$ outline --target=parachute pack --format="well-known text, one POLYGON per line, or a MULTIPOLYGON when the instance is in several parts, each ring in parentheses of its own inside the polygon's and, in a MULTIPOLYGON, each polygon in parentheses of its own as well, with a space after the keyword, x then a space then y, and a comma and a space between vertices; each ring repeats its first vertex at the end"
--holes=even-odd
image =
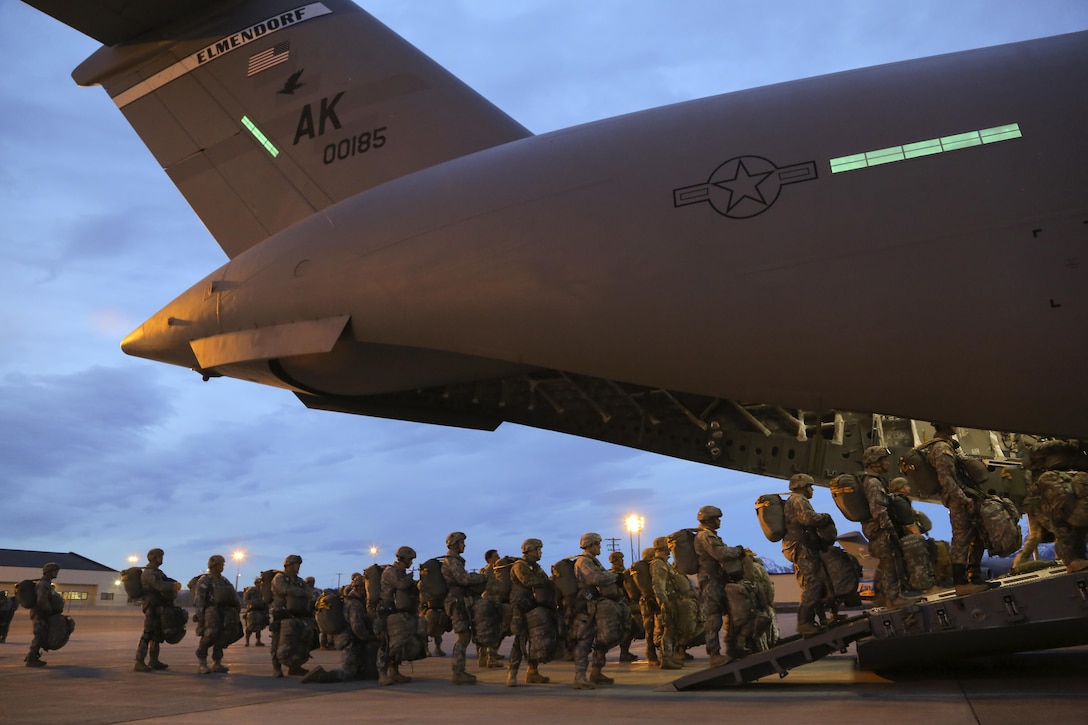
POLYGON ((344 614, 343 600, 335 589, 324 589, 315 604, 315 619, 320 633, 329 636, 334 636, 347 630, 349 626, 344 614))
POLYGON ((365 583, 367 612, 372 615, 377 612, 380 599, 381 576, 386 567, 375 563, 363 570, 363 575, 365 583))
POLYGON ((784 502, 780 494, 763 494, 756 500, 755 509, 763 533, 770 542, 779 542, 785 537, 786 529, 784 510, 784 502))
POLYGON ((47 632, 45 641, 42 645, 42 649, 47 650, 57 650, 61 648, 68 642, 70 635, 75 630, 75 623, 72 618, 56 612, 47 619, 47 632))
POLYGON ((430 608, 443 609, 448 587, 441 570, 444 557, 435 557, 425 561, 419 565, 419 591, 425 605, 430 608))
POLYGON ((143 598, 142 580, 141 582, 143 568, 139 567, 131 567, 121 572, 121 580, 126 594, 130 603, 137 601, 143 598))
POLYGON ((19 582, 15 585, 15 595, 20 606, 27 609, 31 609, 35 607, 37 598, 36 591, 37 580, 26 579, 19 582))
POLYGON ((575 556, 562 559, 552 565, 552 579, 559 594, 562 598, 565 605, 569 605, 577 594, 578 584, 574 569, 575 556))
POLYGON ((668 545, 677 569, 684 574, 692 575, 698 573, 698 560, 694 545, 697 529, 683 528, 667 536, 668 545))
POLYGON ((937 439, 935 439, 914 448, 902 455, 899 462, 900 469, 910 482, 913 490, 924 497, 934 497, 940 493, 940 485, 936 470, 929 462, 926 451, 937 439))
POLYGON ((862 523, 872 520, 869 503, 864 491, 863 481, 862 477, 844 473, 830 480, 830 489, 835 503, 840 511, 848 520, 862 523))
POLYGON ((281 573, 275 569, 262 571, 260 575, 261 580, 260 587, 261 596, 266 605, 271 605, 274 598, 272 590, 272 582, 276 574, 281 573))
POLYGON ((647 597, 652 600, 655 597, 652 586, 651 563, 640 559, 630 566, 630 578, 638 588, 640 597, 647 597))
POLYGON ((1021 515, 1015 504, 1010 499, 994 495, 987 495, 981 501, 979 507, 980 516, 989 554, 1000 557, 1009 556, 1021 548, 1023 540, 1022 531, 1019 523, 1021 515))
POLYGON ((900 537, 899 542, 903 557, 903 563, 909 582, 909 588, 919 591, 925 591, 934 586, 935 580, 930 551, 925 538, 917 534, 910 534, 900 537))
POLYGON ((516 557, 506 556, 501 558, 493 565, 493 569, 497 583, 497 589, 496 593, 499 601, 505 602, 509 602, 512 585, 511 580, 511 574, 513 565, 519 559, 516 557))

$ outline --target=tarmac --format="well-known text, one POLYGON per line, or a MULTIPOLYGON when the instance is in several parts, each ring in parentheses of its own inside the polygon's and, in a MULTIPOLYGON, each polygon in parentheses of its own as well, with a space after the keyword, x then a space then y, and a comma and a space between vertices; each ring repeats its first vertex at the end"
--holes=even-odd
MULTIPOLYGON (((268 648, 233 644, 224 658, 229 674, 197 675, 193 626, 178 645, 163 645, 162 659, 171 666, 165 671, 142 674, 131 671, 143 617, 138 609, 71 611, 77 627, 66 647, 42 654, 49 666, 29 669, 23 665, 31 630, 27 611, 18 611, 6 644, 0 644, 0 723, 98 724, 103 723, 285 723, 370 721, 396 723, 461 722, 551 723, 562 722, 672 722, 680 720, 775 724, 910 721, 929 725, 975 723, 1083 722, 1088 708, 1088 646, 967 661, 953 666, 938 662, 923 671, 878 674, 858 670, 851 649, 793 670, 785 678, 769 677, 750 684, 718 691, 660 692, 655 689, 689 671, 707 666, 706 654, 700 647, 682 671, 663 671, 640 662, 619 664, 613 649, 605 670, 617 683, 590 691, 572 690, 573 664, 559 661, 541 667, 551 684, 505 687, 506 669, 478 669, 471 644, 468 669, 480 678, 475 686, 457 686, 450 683, 450 657, 432 657, 401 667, 414 681, 382 688, 374 681, 317 685, 302 684, 299 677, 272 678, 268 648)), ((339 652, 318 650, 307 666, 338 667, 339 652)), ((793 633, 794 614, 780 614, 779 623, 783 636, 793 633)), ((447 653, 453 646, 450 634, 443 641, 447 653)), ((633 651, 641 655, 643 642, 636 642, 633 651)))

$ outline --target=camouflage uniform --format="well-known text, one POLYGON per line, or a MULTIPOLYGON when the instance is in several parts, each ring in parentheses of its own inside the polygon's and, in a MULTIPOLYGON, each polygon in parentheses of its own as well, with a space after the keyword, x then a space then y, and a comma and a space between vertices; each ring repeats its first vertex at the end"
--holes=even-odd
POLYGON ((165 553, 160 549, 153 549, 148 552, 148 564, 143 568, 140 581, 143 592, 143 604, 144 622, 142 635, 138 645, 134 670, 140 672, 148 672, 152 670, 167 669, 168 666, 159 660, 160 645, 165 639, 162 627, 162 614, 165 603, 173 601, 175 595, 180 589, 180 583, 166 577, 159 569, 165 553), (145 659, 150 656, 150 662, 145 664, 145 659))
MULTIPOLYGON (((643 584, 634 573, 635 566, 633 564, 630 575, 634 577, 640 591, 639 608, 642 617, 646 643, 646 654, 647 662, 652 666, 660 666, 658 652, 659 636, 657 620, 661 612, 652 586, 647 590, 643 590, 643 584)), ((645 564, 652 574, 652 564, 655 554, 655 548, 644 548, 641 563, 645 564)))
MULTIPOLYGON (((270 607, 271 623, 269 627, 271 655, 274 677, 284 677, 279 656, 279 648, 283 619, 306 619, 308 612, 301 611, 309 607, 300 603, 312 601, 312 594, 305 582, 297 573, 297 567, 301 565, 302 559, 297 555, 289 555, 284 562, 285 571, 277 572, 273 578, 271 585, 273 600, 270 607), (292 607, 287 606, 290 598, 292 607), (294 571, 286 571, 289 567, 294 571)), ((297 662, 288 664, 288 675, 305 675, 308 671, 297 662)))
POLYGON ((879 595, 883 596, 886 606, 893 607, 901 606, 908 603, 900 597, 903 589, 901 573, 902 569, 902 553, 900 547, 898 528, 890 515, 888 507, 890 493, 886 479, 880 474, 888 470, 887 462, 891 454, 887 448, 871 447, 866 449, 863 460, 867 467, 858 477, 861 481, 863 490, 869 506, 870 519, 862 524, 863 533, 868 540, 868 552, 879 561, 874 576, 874 588, 879 595))
POLYGON ((952 563, 953 579, 958 594, 962 595, 984 590, 988 587, 982 583, 981 562, 985 546, 981 532, 981 524, 976 501, 968 495, 957 473, 955 449, 950 439, 951 433, 941 427, 937 436, 926 449, 927 460, 936 471, 940 487, 940 501, 948 508, 952 534, 950 554, 952 563))
MULTIPOLYGON (((30 611, 30 618, 32 623, 33 635, 28 654, 25 659, 26 667, 40 667, 46 664, 40 657, 41 649, 45 646, 48 636, 48 619, 57 611, 56 600, 60 598, 55 592, 52 582, 59 571, 59 566, 54 563, 48 563, 43 567, 42 576, 35 584, 35 605, 30 611)), ((61 609, 64 601, 60 599, 61 609)))
POLYGON ((678 669, 682 666, 683 656, 677 657, 676 629, 677 625, 677 594, 674 584, 675 570, 668 564, 669 552, 667 541, 663 536, 655 540, 654 557, 650 563, 650 568, 655 614, 653 625, 654 636, 660 652, 660 668, 665 669, 678 669))
MULTIPOLYGON (((485 554, 486 565, 479 571, 485 580, 482 600, 477 602, 476 621, 481 617, 485 618, 489 627, 496 627, 499 633, 499 644, 494 646, 477 644, 478 666, 482 668, 501 668, 502 655, 497 652, 502 640, 508 633, 510 606, 502 592, 497 569, 500 558, 497 551, 492 549, 485 554)), ((473 632, 479 637, 481 632, 473 632)))
MULTIPOLYGON (((1051 501, 1047 496, 1040 496, 1044 500, 1042 509, 1035 518, 1042 519, 1043 525, 1054 534, 1054 555, 1074 571, 1083 570, 1084 564, 1075 562, 1083 562, 1086 558, 1086 528, 1072 525, 1068 520, 1069 508, 1065 495, 1057 501, 1051 501)), ((1063 490, 1062 477, 1067 481, 1074 480, 1078 476, 1083 478, 1086 474, 1082 472, 1070 471, 1047 470, 1034 476, 1031 491, 1033 495, 1039 496, 1037 491, 1049 489, 1063 490)))
POLYGON ((726 547, 716 532, 720 526, 721 510, 713 506, 704 506, 699 511, 698 517, 700 524, 695 537, 694 546, 698 562, 697 577, 701 609, 705 617, 704 632, 707 652, 712 666, 719 666, 727 661, 721 654, 720 634, 724 628, 727 655, 734 658, 739 656, 734 635, 726 624, 728 609, 725 587, 730 578, 723 569, 726 565, 739 567, 744 551, 742 547, 726 547))
POLYGON ((815 532, 818 528, 828 525, 833 519, 826 513, 816 513, 809 501, 813 479, 805 474, 795 474, 790 480, 791 493, 784 506, 784 516, 786 523, 786 532, 782 542, 782 550, 785 558, 793 563, 801 591, 801 600, 798 611, 798 633, 813 634, 819 629, 814 622, 822 610, 822 603, 825 599, 827 591, 820 553, 822 547, 815 532))
POLYGON ((348 630, 333 637, 335 645, 341 649, 342 657, 341 667, 337 669, 327 670, 320 666, 314 668, 303 678, 302 683, 321 683, 344 682, 377 678, 376 661, 378 649, 378 639, 373 630, 373 618, 367 613, 365 582, 361 576, 352 578, 352 583, 342 588, 343 608, 344 617, 348 625, 348 630))
POLYGON ((230 671, 222 663, 224 639, 229 633, 227 618, 238 619, 239 604, 235 588, 221 573, 225 559, 217 555, 209 559, 209 572, 200 576, 196 584, 193 605, 195 610, 194 619, 198 626, 197 634, 200 638, 196 652, 199 664, 198 672, 205 675, 211 672, 224 673, 230 671), (209 667, 207 663, 207 656, 209 647, 212 651, 213 666, 209 667))
POLYGON ((448 587, 445 603, 445 609, 457 638, 452 651, 452 683, 457 684, 475 684, 476 677, 465 671, 467 645, 471 641, 473 588, 481 589, 485 582, 485 577, 478 573, 470 573, 466 571, 464 558, 460 555, 464 550, 465 535, 461 532, 452 532, 447 538, 448 552, 442 563, 441 571, 448 587))
POLYGON ((246 588, 242 599, 246 609, 245 618, 245 646, 249 646, 250 635, 256 635, 256 646, 265 646, 261 639, 261 631, 269 625, 268 618, 268 605, 264 600, 261 590, 261 577, 256 577, 253 586, 246 588))
POLYGON ((17 600, 13 597, 8 597, 8 591, 0 591, 0 643, 6 642, 10 624, 13 618, 18 605, 17 600))
POLYGON ((574 618, 573 633, 577 641, 574 649, 575 667, 575 689, 592 689, 595 684, 613 684, 614 680, 602 674, 606 659, 607 649, 596 644, 596 600, 601 599, 600 587, 616 584, 615 574, 605 569, 596 558, 600 551, 601 537, 593 532, 582 536, 583 554, 575 559, 574 570, 579 589, 574 618), (587 678, 587 669, 590 665, 590 652, 592 652, 592 665, 587 678))
POLYGON ((629 616, 632 620, 627 629, 627 633, 619 645, 620 651, 619 662, 632 662, 637 661, 638 657, 630 652, 630 646, 636 634, 634 623, 635 602, 628 596, 628 587, 626 581, 630 576, 624 563, 624 554, 619 551, 614 551, 609 554, 610 571, 616 575, 616 581, 622 600, 628 608, 629 616))
MULTIPOLYGON (((382 570, 380 582, 380 595, 379 616, 386 620, 390 614, 403 613, 418 616, 418 590, 415 580, 407 570, 416 556, 416 552, 409 547, 403 546, 397 549, 395 562, 382 570), (402 600, 405 606, 397 607, 397 600, 402 600)), ((390 685, 410 682, 412 678, 399 672, 402 653, 391 648, 389 639, 388 626, 384 624, 381 628, 384 633, 378 659, 379 685, 390 685)))
MULTIPOLYGON (((510 603, 512 610, 511 629, 514 635, 508 665, 507 686, 516 686, 519 666, 528 649, 530 633, 526 617, 527 612, 545 606, 538 603, 538 592, 543 591, 547 593, 543 598, 554 597, 552 580, 538 563, 542 550, 542 542, 538 539, 525 539, 522 545, 523 557, 514 562, 511 569, 511 582, 510 603)), ((551 680, 537 671, 541 661, 538 657, 527 656, 528 664, 526 683, 547 683, 551 680)), ((548 607, 550 616, 556 618, 554 607, 548 607)))

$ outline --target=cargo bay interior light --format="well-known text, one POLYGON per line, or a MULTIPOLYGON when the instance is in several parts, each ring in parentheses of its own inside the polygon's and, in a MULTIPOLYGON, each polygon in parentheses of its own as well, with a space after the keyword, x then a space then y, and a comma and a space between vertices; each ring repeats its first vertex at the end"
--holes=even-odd
POLYGON ((965 148, 1020 138, 1022 134, 1018 125, 1014 123, 980 130, 961 133, 948 136, 839 157, 830 160, 832 174, 921 157, 965 148))

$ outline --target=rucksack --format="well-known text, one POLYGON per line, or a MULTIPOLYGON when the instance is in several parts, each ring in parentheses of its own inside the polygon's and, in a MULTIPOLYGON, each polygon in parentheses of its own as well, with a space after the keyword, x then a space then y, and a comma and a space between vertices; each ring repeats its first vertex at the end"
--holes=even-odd
POLYGON ((865 523, 872 519, 869 503, 864 491, 863 480, 864 473, 857 476, 847 473, 843 473, 831 480, 829 486, 835 503, 843 515, 850 521, 865 523))
POLYGON ((505 602, 509 602, 512 585, 511 580, 511 571, 514 564, 519 558, 508 556, 500 559, 493 565, 493 569, 497 583, 497 587, 498 601, 505 602))
POLYGON ((564 604, 569 604, 575 597, 579 588, 574 568, 574 561, 577 557, 575 556, 562 559, 552 565, 551 569, 552 573, 552 579, 555 584, 556 590, 563 599, 564 604))
POLYGON ((937 496, 940 492, 940 485, 936 470, 929 462, 926 449, 939 439, 935 439, 912 449, 901 456, 899 463, 900 470, 909 480, 913 490, 922 496, 929 497, 937 496))
POLYGON ((142 567, 131 567, 121 572, 121 580, 129 602, 134 602, 143 598, 143 593, 141 577, 142 577, 142 567))
POLYGON ((784 511, 784 502, 780 494, 762 494, 755 503, 755 510, 763 533, 770 542, 779 542, 785 537, 786 529, 784 511))
POLYGON ((635 582, 641 596, 654 600, 655 595, 653 591, 651 569, 651 563, 644 560, 638 560, 630 568, 631 579, 635 582))
POLYGON ((26 579, 19 582, 15 585, 15 594, 20 606, 27 609, 31 609, 35 607, 37 602, 37 597, 36 590, 37 580, 26 579))
POLYGON ((837 546, 832 546, 820 555, 831 586, 831 592, 833 596, 847 606, 860 604, 858 586, 862 572, 862 567, 857 558, 853 555, 837 546))
POLYGON ((343 606, 343 601, 336 589, 324 589, 315 604, 315 619, 320 633, 329 636, 334 636, 348 629, 348 623, 344 615, 343 606))
POLYGON ((684 528, 671 534, 667 538, 668 545, 673 557, 676 567, 681 573, 689 575, 698 573, 698 560, 694 545, 697 529, 684 528))
POLYGON ((377 611, 380 599, 381 576, 386 566, 375 563, 363 570, 366 594, 366 606, 368 614, 373 614, 377 611))
POLYGON ((281 573, 277 570, 266 570, 261 572, 260 577, 261 578, 260 589, 261 596, 266 605, 271 605, 273 601, 274 597, 272 589, 272 582, 276 574, 281 573))
POLYGON ((1022 547, 1023 539, 1022 532, 1019 522, 1021 515, 1014 503, 1010 499, 994 495, 989 495, 982 499, 979 508, 982 526, 987 542, 988 551, 991 556, 1003 557, 1011 555, 1022 547))
POLYGON ((443 608, 448 587, 441 570, 442 562, 445 557, 434 557, 419 565, 419 590, 425 605, 431 608, 443 608))

